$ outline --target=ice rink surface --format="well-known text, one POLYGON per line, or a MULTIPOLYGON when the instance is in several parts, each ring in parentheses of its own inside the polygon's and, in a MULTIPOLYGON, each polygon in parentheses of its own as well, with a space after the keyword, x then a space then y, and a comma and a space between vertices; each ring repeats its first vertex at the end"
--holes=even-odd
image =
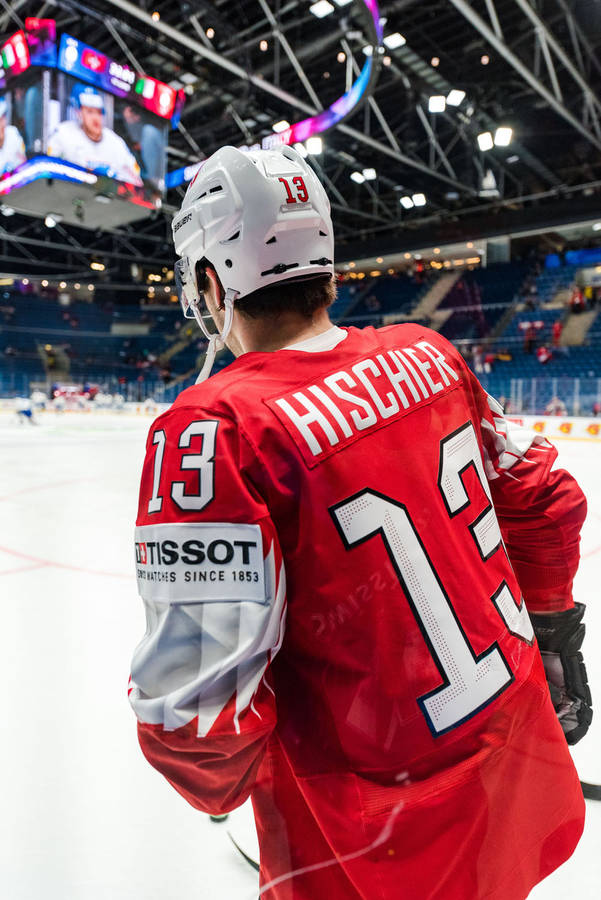
MULTIPOLYGON (((44 414, 38 426, 19 425, 13 413, 0 413, 0 580, 2 603, 0 670, 4 690, 3 735, 0 747, 2 810, 0 829, 0 880, 5 900, 173 900, 178 896, 200 900, 257 900, 257 876, 230 845, 227 829, 246 839, 251 824, 246 806, 218 826, 192 808, 144 761, 136 741, 135 722, 126 697, 131 652, 144 633, 144 615, 134 582, 132 542, 139 476, 150 419, 116 414, 44 414)), ((594 701, 601 703, 601 593, 599 589, 601 553, 601 444, 577 441, 558 441, 561 463, 577 477, 589 500, 589 515, 583 531, 581 567, 575 584, 575 598, 587 604, 585 655, 594 701)), ((529 895, 536 900, 599 898, 601 890, 601 801, 587 801, 588 824, 573 858, 529 895)), ((601 782, 601 715, 599 708, 587 738, 572 751, 581 779, 601 782)))

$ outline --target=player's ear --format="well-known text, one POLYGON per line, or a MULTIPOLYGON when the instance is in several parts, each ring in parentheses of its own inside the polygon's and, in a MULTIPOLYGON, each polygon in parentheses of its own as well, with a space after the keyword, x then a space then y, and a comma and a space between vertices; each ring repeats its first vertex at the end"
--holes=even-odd
POLYGON ((213 293, 214 297, 219 299, 219 308, 224 309, 223 300, 224 302, 225 292, 216 271, 211 267, 209 265, 206 269, 206 275, 207 283, 206 290, 209 290, 211 284, 213 287, 213 293))
POLYGON ((200 294, 208 290, 209 283, 207 273, 207 269, 198 262, 196 265, 196 275, 197 287, 200 294))

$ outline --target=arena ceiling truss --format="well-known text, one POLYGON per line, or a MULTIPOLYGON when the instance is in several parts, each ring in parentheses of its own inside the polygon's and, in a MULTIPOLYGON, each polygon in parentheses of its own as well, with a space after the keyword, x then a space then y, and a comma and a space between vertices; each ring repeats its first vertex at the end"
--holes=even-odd
MULTIPOLYGON (((382 0, 378 7, 385 26, 379 73, 373 92, 351 117, 323 135, 323 151, 310 157, 330 194, 341 259, 352 257, 358 247, 410 249, 431 234, 437 243, 511 232, 518 223, 559 223, 593 216, 601 187, 601 62, 601 12, 597 4, 576 0, 382 0)), ((0 30, 7 35, 20 26, 25 16, 54 17, 60 27, 113 57, 125 57, 133 67, 187 91, 180 127, 170 136, 169 170, 200 161, 224 143, 251 145, 262 140, 279 120, 292 123, 323 110, 350 86, 365 60, 366 36, 357 10, 364 0, 331 0, 329 13, 318 19, 307 0, 111 0, 0 1, 0 30)), ((113 283, 127 283, 127 264, 149 256, 169 266, 174 261, 168 234, 170 217, 183 195, 185 185, 169 190, 162 211, 144 224, 92 233, 66 225, 50 234, 41 221, 16 215, 0 232, 5 263, 43 268, 46 248, 54 247, 53 264, 63 274, 79 271, 91 254, 105 254, 113 283)))

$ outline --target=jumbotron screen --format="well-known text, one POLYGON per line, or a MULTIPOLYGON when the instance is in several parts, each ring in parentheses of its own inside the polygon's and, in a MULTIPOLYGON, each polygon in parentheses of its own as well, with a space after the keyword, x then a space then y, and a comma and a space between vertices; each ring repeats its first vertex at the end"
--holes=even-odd
POLYGON ((17 32, 0 49, 0 195, 5 195, 39 179, 70 181, 152 208, 158 205, 165 188, 165 173, 169 130, 177 123, 183 102, 183 93, 102 53, 66 33, 57 41, 55 20, 27 19, 25 30, 17 32), (109 181, 117 184, 107 191, 109 181))

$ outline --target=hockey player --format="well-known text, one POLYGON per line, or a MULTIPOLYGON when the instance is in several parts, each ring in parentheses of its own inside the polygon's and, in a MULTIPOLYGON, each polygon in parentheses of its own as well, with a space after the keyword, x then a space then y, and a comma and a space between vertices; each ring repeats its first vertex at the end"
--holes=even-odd
POLYGON ((72 100, 77 112, 77 121, 62 121, 50 137, 47 151, 50 156, 61 158, 91 170, 137 186, 142 185, 138 163, 122 138, 104 125, 104 102, 102 96, 95 88, 77 84, 73 90, 72 100))
POLYGON ((7 104, 5 98, 0 98, 0 176, 12 171, 26 160, 26 155, 24 142, 22 136, 15 126, 7 124, 7 104))
POLYGON ((591 701, 581 654, 583 606, 571 597, 586 499, 570 475, 553 467, 557 452, 544 437, 512 427, 449 342, 420 324, 361 329, 333 327, 326 311, 333 298, 333 236, 327 195, 309 166, 291 149, 243 153, 228 146, 211 156, 190 186, 173 226, 182 303, 211 339, 203 380, 224 340, 237 358, 226 370, 183 392, 150 429, 141 486, 136 534, 136 570, 148 628, 134 655, 130 693, 144 755, 195 808, 218 816, 252 797, 261 852, 261 892, 270 900, 519 900, 572 853, 583 828, 584 802, 567 744, 581 739, 591 721, 591 701))

